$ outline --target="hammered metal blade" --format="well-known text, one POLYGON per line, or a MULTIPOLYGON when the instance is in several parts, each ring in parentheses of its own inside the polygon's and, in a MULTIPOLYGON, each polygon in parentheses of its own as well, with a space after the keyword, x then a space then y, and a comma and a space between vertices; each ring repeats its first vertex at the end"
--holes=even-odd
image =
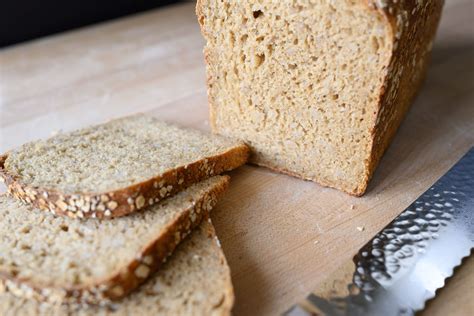
POLYGON ((444 286, 445 279, 451 276, 454 268, 460 264, 463 258, 469 255, 474 246, 474 147, 465 156, 441 178, 360 250, 348 266, 352 278, 340 277, 325 281, 334 289, 330 292, 321 288, 308 296, 305 301, 292 307, 285 315, 297 316, 304 315, 412 315, 417 311, 424 308, 425 302, 434 296, 437 289, 444 286), (342 292, 335 289, 338 282, 343 284, 345 296, 333 295, 342 292))

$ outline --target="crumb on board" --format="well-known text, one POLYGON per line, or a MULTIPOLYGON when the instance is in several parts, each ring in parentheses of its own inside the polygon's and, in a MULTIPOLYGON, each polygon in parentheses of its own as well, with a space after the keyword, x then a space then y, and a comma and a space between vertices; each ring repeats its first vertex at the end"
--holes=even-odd
POLYGON ((357 226, 356 229, 361 232, 365 230, 365 227, 363 226, 357 226))
POLYGON ((319 242, 320 241, 316 240, 315 239, 314 244, 318 244, 319 242))
POLYGON ((355 207, 352 203, 350 206, 351 211, 352 210, 356 209, 355 208, 355 207))

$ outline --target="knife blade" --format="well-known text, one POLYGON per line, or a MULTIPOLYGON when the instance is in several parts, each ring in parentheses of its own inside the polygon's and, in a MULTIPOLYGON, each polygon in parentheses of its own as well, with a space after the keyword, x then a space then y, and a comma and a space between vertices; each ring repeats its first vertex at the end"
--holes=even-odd
POLYGON ((424 308, 425 302, 435 296, 436 290, 444 286, 445 280, 453 275, 453 269, 460 264, 463 258, 470 255, 474 247, 474 146, 442 177, 363 247, 359 251, 354 258, 342 265, 313 292, 307 296, 305 300, 291 307, 284 315, 289 316, 318 315, 411 315, 424 308))

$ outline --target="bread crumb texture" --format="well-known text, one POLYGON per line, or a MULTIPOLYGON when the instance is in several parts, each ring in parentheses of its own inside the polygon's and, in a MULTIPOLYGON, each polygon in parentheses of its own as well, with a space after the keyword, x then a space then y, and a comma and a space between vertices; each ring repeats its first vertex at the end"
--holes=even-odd
POLYGON ((203 34, 207 41, 204 51, 207 67, 211 125, 214 131, 224 135, 241 138, 249 144, 252 150, 251 162, 360 195, 364 192, 374 168, 401 120, 421 80, 429 44, 433 38, 443 1, 305 1, 301 0, 291 1, 235 1, 199 0, 197 6, 197 13, 203 34))
POLYGON ((234 299, 230 276, 230 272, 221 249, 216 244, 214 238, 215 233, 211 224, 205 221, 183 242, 159 272, 154 275, 142 286, 130 295, 119 302, 104 306, 88 306, 39 303, 29 299, 16 297, 7 291, 0 294, 0 314, 6 316, 23 316, 38 315, 42 316, 83 315, 192 315, 229 315, 234 299))
POLYGON ((0 196, 0 279, 11 280, 26 286, 18 288, 19 296, 28 296, 33 294, 28 286, 37 289, 46 300, 54 301, 54 297, 48 297, 48 292, 56 289, 69 291, 67 295, 80 296, 79 291, 88 291, 99 296, 121 296, 143 281, 161 262, 186 235, 204 219, 228 184, 228 176, 216 176, 192 186, 178 194, 140 212, 136 212, 128 216, 104 220, 95 219, 77 220, 64 217, 60 217, 25 206, 16 200, 4 195, 0 196))
MULTIPOLYGON (((9 153, 4 163, 5 172, 20 180, 22 184, 32 187, 48 189, 67 194, 82 193, 104 193, 128 187, 158 176, 168 171, 183 167, 209 157, 217 156, 237 147, 245 145, 241 142, 230 140, 223 137, 217 137, 193 130, 180 128, 160 121, 150 116, 138 115, 115 120, 103 124, 68 133, 59 134, 49 139, 28 143, 9 153)), ((138 201, 137 207, 145 205, 145 201, 138 201)))

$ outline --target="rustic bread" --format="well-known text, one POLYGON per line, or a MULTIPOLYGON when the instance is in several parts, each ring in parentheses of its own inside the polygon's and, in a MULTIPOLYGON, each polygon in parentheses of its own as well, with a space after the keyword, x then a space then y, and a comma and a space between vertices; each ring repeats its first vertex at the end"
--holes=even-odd
POLYGON ((179 246, 162 269, 153 276, 143 285, 129 296, 118 302, 106 307, 94 306, 82 306, 78 304, 62 305, 42 304, 30 299, 14 297, 4 286, 0 298, 0 314, 6 316, 25 316, 36 315, 40 316, 79 315, 175 315, 229 315, 234 299, 233 291, 229 269, 210 221, 205 221, 184 241, 179 246))
POLYGON ((244 143, 181 128, 161 122, 151 116, 137 115, 116 120, 100 125, 26 144, 0 158, 0 174, 6 181, 9 192, 16 197, 41 209, 72 217, 95 217, 100 218, 121 216, 155 203, 164 198, 182 190, 192 184, 212 176, 237 167, 245 163, 248 156, 248 149, 244 143))
POLYGON ((57 216, 23 205, 18 201, 5 195, 0 195, 0 279, 5 279, 13 294, 20 296, 34 297, 39 301, 43 300, 52 301, 65 300, 95 303, 121 298, 139 285, 154 271, 158 269, 162 262, 185 236, 204 219, 228 185, 228 176, 216 176, 195 184, 174 196, 164 200, 140 212, 135 212, 127 216, 105 220, 88 219, 80 221, 70 218, 57 216))
POLYGON ((354 195, 362 195, 382 155, 396 131, 422 81, 443 4, 442 0, 413 1, 379 0, 310 1, 306 0, 287 1, 253 0, 236 1, 197 0, 197 13, 202 32, 207 42, 204 50, 206 62, 211 125, 214 132, 242 139, 252 148, 251 162, 348 192, 354 195))

